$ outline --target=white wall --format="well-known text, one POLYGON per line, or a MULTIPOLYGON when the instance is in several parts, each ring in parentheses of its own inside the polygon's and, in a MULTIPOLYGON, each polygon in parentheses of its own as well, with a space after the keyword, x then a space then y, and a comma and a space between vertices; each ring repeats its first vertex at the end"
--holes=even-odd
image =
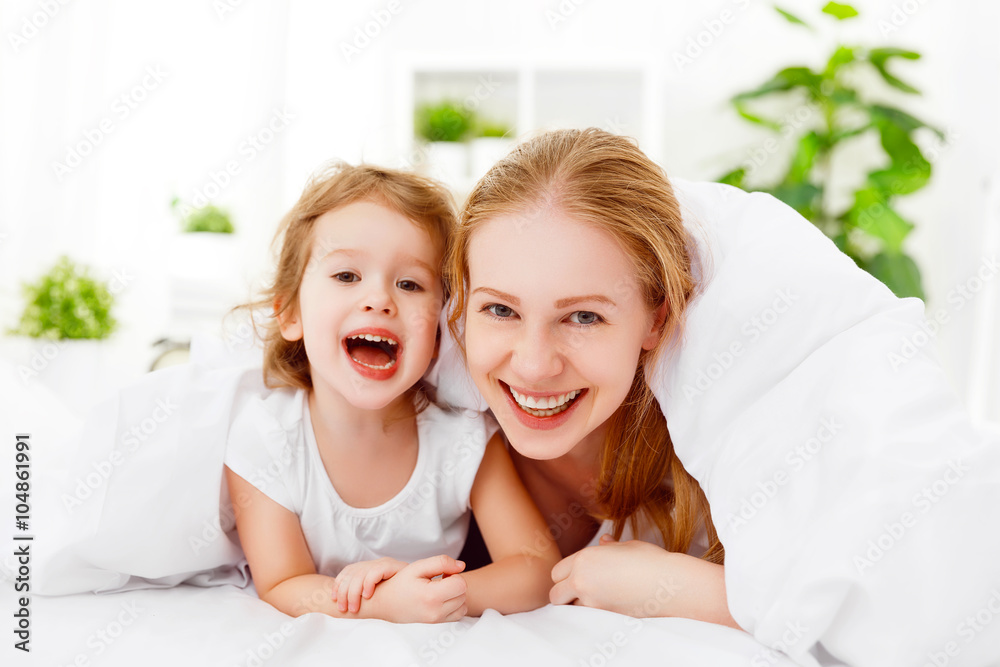
MULTIPOLYGON (((227 0, 149 4, 110 0, 66 4, 17 49, 9 42, 40 9, 39 0, 20 0, 0 5, 0 235, 0 303, 0 324, 11 326, 20 307, 18 285, 65 252, 106 272, 125 269, 133 276, 120 298, 124 338, 147 346, 166 325, 163 249, 177 226, 166 205, 174 192, 190 200, 233 160, 241 169, 216 199, 233 210, 239 228, 244 283, 248 286, 269 266, 268 241, 279 216, 295 200, 309 171, 331 157, 396 164, 409 149, 398 137, 400 94, 394 87, 394 69, 414 52, 452 55, 457 63, 470 57, 585 58, 628 54, 649 62, 658 75, 664 108, 661 144, 643 146, 674 175, 710 179, 743 160, 766 137, 738 119, 726 103, 731 94, 757 84, 780 67, 802 62, 816 66, 837 38, 830 30, 798 31, 775 15, 769 2, 739 0, 683 1, 514 0, 504 3, 445 0, 408 0, 369 43, 348 58, 344 52, 367 22, 391 14, 389 1, 256 3, 227 0), (105 117, 113 119, 113 129, 78 168, 60 181, 51 167, 105 117), (114 99, 141 84, 147 67, 160 67, 166 77, 123 119, 114 99), (243 149, 247 136, 265 128, 277 108, 293 120, 251 158, 243 149), (674 57, 713 25, 718 33, 692 62, 679 68, 674 57)), ((910 248, 923 269, 930 312, 949 307, 950 321, 937 338, 942 359, 960 394, 981 414, 1000 420, 1000 356, 985 317, 987 303, 1000 303, 995 279, 957 312, 947 296, 980 266, 987 225, 1000 226, 997 200, 989 210, 989 187, 998 188, 998 91, 1000 11, 991 0, 866 0, 855 3, 864 16, 842 25, 843 39, 911 47, 925 54, 924 61, 902 64, 899 74, 925 91, 923 98, 903 101, 919 116, 952 132, 956 139, 935 161, 932 185, 900 206, 917 224, 910 248)), ((819 24, 819 1, 787 0, 781 5, 819 24)), ((780 156, 765 166, 780 169, 780 156)))

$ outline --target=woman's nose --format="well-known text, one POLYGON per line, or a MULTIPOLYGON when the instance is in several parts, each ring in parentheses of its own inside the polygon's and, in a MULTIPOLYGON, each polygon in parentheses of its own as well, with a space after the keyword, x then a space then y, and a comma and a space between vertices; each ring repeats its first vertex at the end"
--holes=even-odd
POLYGON ((563 358, 558 345, 546 328, 526 328, 515 341, 511 362, 511 368, 525 384, 537 383, 559 375, 563 370, 563 358))

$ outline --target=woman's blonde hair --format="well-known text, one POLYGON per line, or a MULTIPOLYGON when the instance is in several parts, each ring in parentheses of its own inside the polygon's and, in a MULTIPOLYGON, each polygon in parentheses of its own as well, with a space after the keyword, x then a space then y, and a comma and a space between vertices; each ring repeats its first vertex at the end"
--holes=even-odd
POLYGON ((709 513, 707 500, 697 481, 684 468, 674 452, 666 421, 645 379, 644 370, 682 330, 685 309, 695 287, 689 254, 689 236, 683 225, 679 204, 663 171, 630 140, 595 128, 583 130, 561 130, 544 133, 522 144, 492 168, 473 189, 462 212, 445 267, 454 305, 448 324, 457 341, 467 304, 468 252, 471 237, 482 223, 506 214, 530 223, 544 222, 544 211, 556 208, 574 218, 610 233, 635 266, 635 278, 651 312, 666 304, 666 319, 655 349, 641 352, 628 397, 609 420, 595 496, 603 516, 614 521, 614 536, 619 539, 627 520, 638 535, 641 520, 649 521, 660 531, 667 549, 686 553, 702 521, 711 542, 704 559, 721 563, 725 556, 709 513))
POLYGON ((297 307, 300 286, 311 257, 315 222, 323 214, 358 201, 372 201, 402 215, 427 232, 444 256, 455 228, 456 216, 454 201, 448 190, 438 182, 409 172, 363 164, 355 166, 336 160, 312 175, 298 201, 281 221, 272 244, 278 256, 274 279, 263 291, 260 299, 241 307, 255 311, 259 310, 274 315, 254 325, 264 345, 264 382, 269 387, 313 388, 304 340, 288 341, 281 336, 280 318, 288 311, 297 307))

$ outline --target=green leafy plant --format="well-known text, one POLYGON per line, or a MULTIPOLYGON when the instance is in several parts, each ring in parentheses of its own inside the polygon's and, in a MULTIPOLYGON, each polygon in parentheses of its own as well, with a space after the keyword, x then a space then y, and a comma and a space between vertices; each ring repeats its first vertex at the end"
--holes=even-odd
POLYGON ((106 283, 91 278, 86 268, 79 267, 64 255, 57 262, 54 267, 34 284, 24 284, 23 289, 27 303, 17 328, 9 331, 14 334, 47 339, 103 339, 109 337, 118 324, 111 314, 114 298, 106 283))
POLYGON ((417 135, 424 140, 430 142, 459 142, 465 140, 474 124, 474 113, 461 104, 446 100, 435 104, 421 105, 415 112, 415 124, 417 135))
MULTIPOLYGON (((754 90, 739 93, 731 101, 737 113, 744 119, 797 142, 789 166, 777 183, 756 186, 746 183, 758 164, 752 159, 717 180, 747 189, 768 192, 785 202, 819 227, 840 249, 899 296, 924 297, 919 269, 913 259, 903 251, 903 242, 914 226, 893 207, 897 198, 920 190, 928 183, 933 169, 913 137, 920 131, 931 131, 943 140, 945 134, 897 107, 875 101, 859 85, 867 75, 896 91, 917 96, 919 91, 890 72, 889 65, 896 60, 918 60, 921 56, 916 52, 897 48, 838 44, 821 69, 797 66, 782 69, 754 90), (832 175, 832 156, 848 144, 867 136, 876 136, 884 154, 883 165, 866 172, 856 164, 838 164, 838 169, 858 169, 845 180, 861 183, 849 195, 850 204, 834 210, 828 185, 832 175), (794 116, 807 116, 801 123, 777 121, 756 112, 752 106, 763 100, 778 100, 809 112, 794 116)), ((821 11, 839 21, 851 19, 859 14, 851 5, 829 1, 821 11)), ((800 28, 813 29, 806 21, 776 6, 779 15, 800 28)))
POLYGON ((231 234, 235 231, 229 213, 213 205, 208 205, 194 210, 181 204, 180 199, 175 197, 171 203, 171 209, 180 209, 182 220, 182 231, 186 233, 201 232, 206 232, 226 234, 231 234))
POLYGON ((512 135, 512 130, 511 126, 501 122, 483 120, 477 123, 473 130, 474 137, 504 138, 512 135))

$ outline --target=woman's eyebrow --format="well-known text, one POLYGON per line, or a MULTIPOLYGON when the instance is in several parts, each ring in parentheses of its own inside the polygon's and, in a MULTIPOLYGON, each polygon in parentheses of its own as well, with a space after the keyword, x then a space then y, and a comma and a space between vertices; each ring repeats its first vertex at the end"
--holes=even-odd
POLYGON ((518 307, 521 303, 519 298, 507 293, 488 287, 479 287, 471 292, 470 296, 474 295, 479 292, 483 292, 491 295, 495 297, 506 301, 518 307))
MULTIPOLYGON (((555 302, 555 307, 559 309, 565 308, 583 302, 594 302, 604 304, 613 307, 617 305, 614 301, 605 295, 596 294, 563 298, 555 302)), ((488 287, 479 287, 472 291, 470 295, 471 296, 479 292, 483 292, 508 302, 516 306, 520 306, 520 299, 513 295, 488 287)))
POLYGON ((611 299, 606 296, 598 294, 570 297, 558 300, 555 304, 556 308, 561 309, 583 302, 595 302, 615 307, 616 303, 611 299))

